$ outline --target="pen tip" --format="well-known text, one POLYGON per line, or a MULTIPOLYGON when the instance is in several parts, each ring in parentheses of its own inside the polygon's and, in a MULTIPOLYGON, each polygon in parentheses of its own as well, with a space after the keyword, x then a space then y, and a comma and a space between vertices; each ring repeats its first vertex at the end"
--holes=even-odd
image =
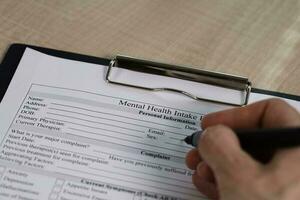
POLYGON ((192 137, 190 136, 188 136, 184 138, 183 141, 187 143, 187 144, 191 144, 192 142, 192 137))

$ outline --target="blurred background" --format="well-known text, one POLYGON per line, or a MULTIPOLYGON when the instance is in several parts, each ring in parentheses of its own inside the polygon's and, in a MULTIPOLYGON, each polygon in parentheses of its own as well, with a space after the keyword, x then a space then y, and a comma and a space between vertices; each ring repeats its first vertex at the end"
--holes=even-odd
POLYGON ((122 54, 164 62, 195 67, 201 69, 214 70, 249 77, 255 87, 300 95, 300 0, 294 0, 222 0, 91 0, 0 0, 0 58, 2 58, 11 43, 23 43, 41 46, 96 56, 110 58, 117 54, 122 54))

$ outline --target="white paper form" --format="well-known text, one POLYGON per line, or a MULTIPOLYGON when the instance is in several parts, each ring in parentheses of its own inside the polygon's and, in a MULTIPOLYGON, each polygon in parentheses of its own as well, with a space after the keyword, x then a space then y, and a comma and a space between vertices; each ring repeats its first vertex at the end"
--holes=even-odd
POLYGON ((161 199, 165 200, 186 199, 206 199, 194 187, 191 182, 192 172, 185 166, 184 159, 186 152, 192 149, 180 140, 186 136, 199 129, 199 120, 207 113, 229 108, 225 106, 195 101, 180 95, 169 93, 156 93, 125 87, 107 84, 104 80, 106 67, 102 66, 64 59, 46 55, 31 49, 26 49, 14 77, 0 106, 0 199, 26 198, 31 199, 101 199, 148 200, 161 199))
POLYGON ((33 199, 124 199, 132 200, 153 199, 200 199, 204 197, 194 187, 191 182, 192 171, 186 168, 184 160, 186 152, 192 149, 181 141, 185 136, 199 129, 199 121, 204 114, 226 108, 207 103, 200 103, 191 99, 178 95, 166 93, 156 93, 108 84, 103 80, 107 67, 48 56, 31 49, 26 49, 12 81, 0 107, 0 158, 1 162, 0 167, 1 181, 0 188, 0 199, 6 199, 18 197, 33 199))

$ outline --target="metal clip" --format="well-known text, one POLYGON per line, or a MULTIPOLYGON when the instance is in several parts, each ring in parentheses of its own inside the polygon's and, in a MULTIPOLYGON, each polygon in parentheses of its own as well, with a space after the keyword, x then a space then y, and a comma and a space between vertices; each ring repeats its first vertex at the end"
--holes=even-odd
POLYGON ((179 93, 194 99, 196 100, 210 102, 236 106, 242 106, 248 104, 249 97, 251 90, 251 83, 248 78, 222 73, 204 70, 201 70, 168 64, 134 58, 132 57, 118 55, 115 59, 112 59, 108 67, 106 75, 106 81, 109 83, 141 89, 152 91, 169 91, 179 93), (153 88, 119 82, 110 79, 112 67, 116 67, 138 72, 157 75, 175 78, 207 84, 236 90, 243 92, 243 100, 241 104, 220 101, 215 99, 214 100, 201 97, 195 95, 188 92, 173 88, 153 88))

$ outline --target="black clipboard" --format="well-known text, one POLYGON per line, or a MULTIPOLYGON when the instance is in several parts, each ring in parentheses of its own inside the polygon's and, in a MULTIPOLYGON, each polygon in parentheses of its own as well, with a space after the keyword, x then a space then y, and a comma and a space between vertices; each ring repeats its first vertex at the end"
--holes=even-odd
MULTIPOLYGON (((2 62, 0 66, 0 103, 3 98, 13 76, 16 70, 25 50, 27 47, 49 55, 67 59, 84 62, 96 64, 109 66, 112 60, 110 59, 97 57, 86 55, 70 52, 63 51, 59 50, 36 46, 24 44, 17 44, 17 43, 9 46, 3 58, 2 62)), ((300 96, 272 91, 259 89, 255 88, 251 88, 251 93, 257 93, 275 96, 293 100, 300 101, 300 96)))

